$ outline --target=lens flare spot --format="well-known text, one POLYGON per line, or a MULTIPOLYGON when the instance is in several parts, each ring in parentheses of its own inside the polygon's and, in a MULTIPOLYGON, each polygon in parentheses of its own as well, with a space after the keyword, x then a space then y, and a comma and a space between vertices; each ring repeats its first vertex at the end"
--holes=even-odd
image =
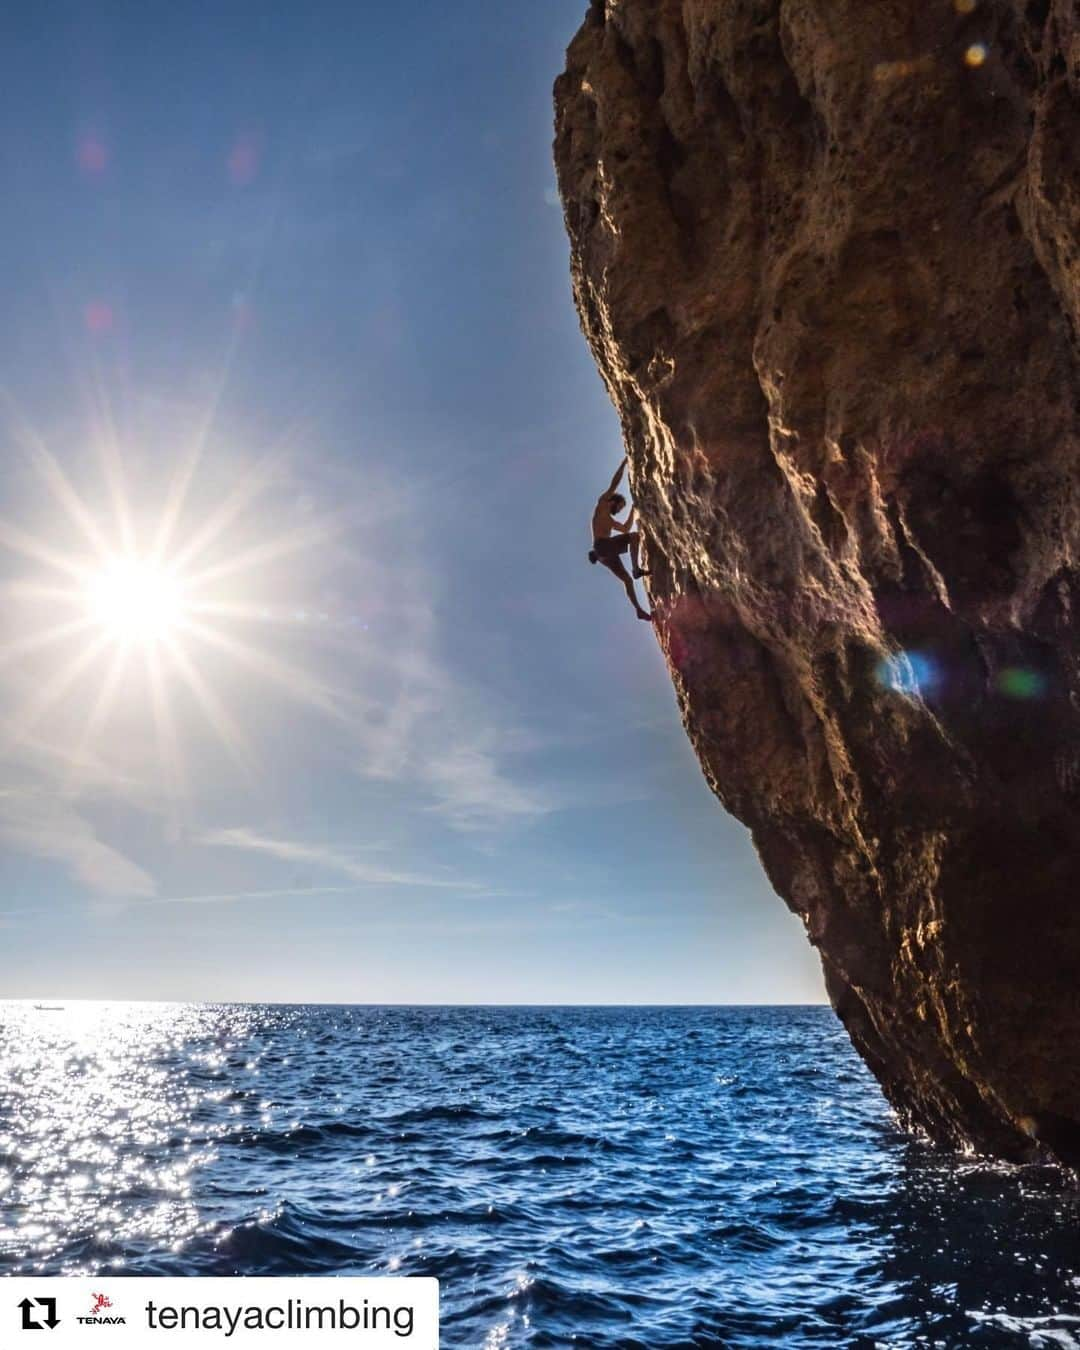
POLYGON ((940 672, 934 659, 927 654, 916 651, 905 651, 882 659, 877 668, 876 677, 879 686, 893 692, 919 696, 933 692, 940 682, 940 672))
POLYGON ((170 634, 183 617, 184 601, 182 587, 169 573, 149 562, 135 558, 116 559, 91 580, 87 589, 87 608, 90 614, 106 631, 119 640, 151 643, 170 634))
POLYGON ((227 162, 227 166, 231 182, 236 186, 243 186, 252 182, 258 173, 261 156, 259 143, 256 137, 246 134, 238 137, 231 148, 227 162))
POLYGON ((954 7, 957 13, 961 15, 968 15, 974 12, 977 6, 977 0, 954 0, 954 7))
POLYGON ((1041 697, 1046 692, 1046 679, 1039 671, 1023 667, 1008 667, 999 672, 996 682, 998 691, 1008 697, 1021 700, 1029 700, 1041 697))
POLYGON ((96 133, 88 132, 79 137, 76 148, 76 156, 80 171, 89 176, 97 176, 105 171, 108 161, 108 150, 103 140, 96 133))
POLYGON ((967 47, 964 54, 964 62, 970 68, 977 68, 982 66, 988 58, 989 52, 987 44, 983 42, 974 42, 967 47))
POLYGON ((115 324, 114 312, 107 302, 96 300, 86 304, 84 311, 84 320, 86 328, 91 334, 100 335, 111 332, 115 324))

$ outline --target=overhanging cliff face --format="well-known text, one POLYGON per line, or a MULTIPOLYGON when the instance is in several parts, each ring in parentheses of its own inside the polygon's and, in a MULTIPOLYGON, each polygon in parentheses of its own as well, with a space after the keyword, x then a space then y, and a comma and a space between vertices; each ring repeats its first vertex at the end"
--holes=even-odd
POLYGON ((574 291, 585 333, 623 423, 636 502, 647 538, 656 626, 703 771, 724 805, 749 826, 770 879, 819 947, 833 1004, 896 1108, 937 1138, 1022 1157, 1038 1142, 1067 1160, 1080 1159, 1080 563, 1080 21, 1064 0, 595 0, 557 83, 556 162, 571 242, 574 291))

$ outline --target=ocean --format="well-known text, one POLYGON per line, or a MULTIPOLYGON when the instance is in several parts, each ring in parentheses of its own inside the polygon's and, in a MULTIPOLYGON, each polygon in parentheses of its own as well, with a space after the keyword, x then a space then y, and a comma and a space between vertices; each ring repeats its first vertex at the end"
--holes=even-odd
POLYGON ((444 1347, 641 1347, 1080 1347, 1080 1195, 1058 1171, 943 1154, 901 1133, 830 1010, 822 1008, 476 1008, 76 1003, 57 1011, 0 1003, 0 1271, 5 1274, 250 1275, 427 1274, 440 1278, 444 1347))

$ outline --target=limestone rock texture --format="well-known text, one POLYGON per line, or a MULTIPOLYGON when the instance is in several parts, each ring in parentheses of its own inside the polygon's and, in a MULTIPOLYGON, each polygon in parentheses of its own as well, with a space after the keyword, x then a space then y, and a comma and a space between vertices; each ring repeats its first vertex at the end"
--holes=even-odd
POLYGON ((1080 17, 1067 0, 594 0, 556 85, 556 159, 580 322, 621 420, 648 561, 656 625, 691 741, 720 803, 748 826, 769 878, 819 951, 834 1009, 902 1119, 938 1141, 1016 1159, 1042 1155, 1080 1162, 1080 153, 1080 17))

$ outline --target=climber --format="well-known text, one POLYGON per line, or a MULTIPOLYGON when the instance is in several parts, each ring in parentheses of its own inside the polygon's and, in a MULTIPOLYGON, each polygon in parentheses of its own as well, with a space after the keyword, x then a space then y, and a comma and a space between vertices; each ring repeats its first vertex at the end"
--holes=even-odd
POLYGON ((639 605, 631 577, 620 556, 629 552, 634 578, 639 578, 649 573, 640 567, 640 532, 630 529, 635 515, 633 509, 624 521, 615 520, 616 514, 627 506, 626 498, 617 490, 627 465, 624 457, 608 487, 598 500, 592 518, 593 546, 588 555, 590 563, 600 562, 621 581, 639 620, 651 621, 652 615, 639 605))

